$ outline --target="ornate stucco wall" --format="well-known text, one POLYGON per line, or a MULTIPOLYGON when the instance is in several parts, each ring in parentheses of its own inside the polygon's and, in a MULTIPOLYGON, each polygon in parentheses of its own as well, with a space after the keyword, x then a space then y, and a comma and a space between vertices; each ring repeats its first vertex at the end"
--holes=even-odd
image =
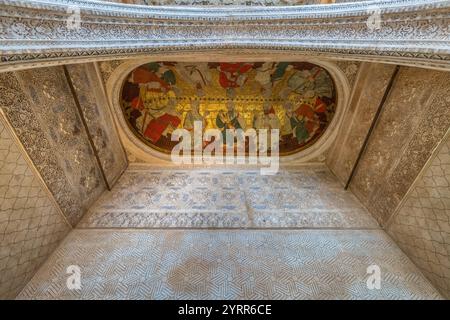
POLYGON ((67 72, 61 67, 42 68, 10 73, 0 73, 0 259, 0 298, 14 298, 65 236, 106 188, 106 184, 101 172, 105 173, 108 184, 112 186, 127 166, 127 161, 108 108, 101 81, 94 65, 67 66, 67 72))
POLYGON ((39 176, 31 164, 4 118, 0 112, 0 299, 13 299, 31 278, 35 272, 66 235, 70 228, 39 176))
MULTIPOLYGON (((376 125, 350 185, 351 190, 383 226, 399 204, 438 144, 444 136, 450 125, 450 94, 447 87, 450 82, 450 73, 409 67, 401 67, 390 91, 380 116, 376 125)), ((375 86, 372 82, 367 86, 375 86)))
POLYGON ((79 114, 75 104, 62 67, 52 67, 21 71, 14 74, 8 73, 0 74, 0 81, 2 88, 0 95, 0 104, 6 115, 11 122, 25 148, 49 187, 60 207, 72 225, 76 224, 91 204, 106 189, 97 165, 79 114))
POLYGON ((393 72, 395 68, 393 65, 370 63, 363 63, 360 67, 356 83, 353 87, 353 91, 348 111, 343 120, 344 125, 341 128, 327 159, 327 164, 343 185, 345 185, 350 175, 370 126, 393 72))
MULTIPOLYGON (((448 91, 450 80, 450 73, 415 68, 401 67, 393 83, 384 105, 350 185, 350 189, 360 200, 429 279, 446 297, 450 298, 450 170, 450 136, 446 133, 450 126, 450 95, 448 91)), ((349 177, 363 142, 394 71, 394 66, 377 64, 363 64, 360 69, 348 111, 344 121, 347 125, 342 128, 326 162, 344 186, 349 177)))
POLYGON ((450 300, 450 132, 437 149, 427 165, 391 220, 387 230, 397 243, 420 268, 424 273, 441 292, 445 296, 450 300))
POLYGON ((4 111, 33 162, 41 174, 64 214, 72 225, 76 224, 91 205, 106 188, 106 182, 102 174, 103 170, 111 186, 127 165, 124 153, 119 141, 115 135, 115 129, 100 91, 99 81, 94 79, 93 71, 84 69, 83 65, 68 68, 73 88, 73 92, 63 67, 56 67, 33 69, 10 73, 0 73, 0 106, 4 111), (91 121, 95 118, 99 121, 91 121))
POLYGON ((450 57, 448 47, 448 20, 450 6, 447 0, 376 0, 326 5, 272 6, 221 6, 195 7, 177 6, 142 6, 83 0, 72 1, 62 0, 53 0, 51 4, 43 0, 3 0, 1 5, 4 13, 2 21, 0 70, 9 71, 34 67, 123 58, 139 58, 158 53, 184 54, 196 52, 213 53, 217 52, 246 54, 258 51, 270 55, 276 53, 288 53, 332 59, 378 62, 450 70, 450 57), (68 20, 72 21, 70 12, 73 5, 80 9, 80 24, 73 26, 68 20), (373 7, 379 11, 380 17, 374 18, 373 7), (380 22, 374 25, 370 22, 375 19, 380 22))
MULTIPOLYGON (((393 82, 373 131, 370 136, 366 149, 362 155, 350 184, 350 189, 382 225, 386 223, 400 202, 450 125, 450 115, 448 85, 450 78, 450 73, 409 67, 401 67, 393 82)), ((348 110, 343 121, 345 125, 341 129, 327 159, 327 164, 343 185, 347 182, 380 103, 396 67, 389 65, 364 63, 360 68, 348 110)))
POLYGON ((84 118, 86 122, 88 132, 91 137, 100 160, 100 165, 103 170, 109 186, 111 186, 115 183, 127 166, 127 159, 116 130, 113 121, 105 94, 103 84, 99 75, 96 71, 95 65, 91 63, 66 66, 70 77, 84 118))
MULTIPOLYGON (((275 6, 298 5, 325 4, 331 3, 348 2, 357 1, 355 0, 104 0, 102 1, 121 3, 129 4, 148 5, 179 5, 202 6, 231 6, 235 5, 256 6, 275 6)), ((368 1, 366 0, 358 0, 361 1, 368 1)))

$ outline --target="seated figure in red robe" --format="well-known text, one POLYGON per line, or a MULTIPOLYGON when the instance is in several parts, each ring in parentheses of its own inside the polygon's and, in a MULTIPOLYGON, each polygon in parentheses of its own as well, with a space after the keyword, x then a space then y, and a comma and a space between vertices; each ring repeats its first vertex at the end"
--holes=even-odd
POLYGON ((231 88, 237 88, 242 86, 246 82, 247 78, 246 73, 253 69, 253 64, 247 63, 222 63, 216 64, 212 63, 208 65, 211 68, 216 68, 220 72, 219 77, 219 82, 222 87, 226 89, 231 88))

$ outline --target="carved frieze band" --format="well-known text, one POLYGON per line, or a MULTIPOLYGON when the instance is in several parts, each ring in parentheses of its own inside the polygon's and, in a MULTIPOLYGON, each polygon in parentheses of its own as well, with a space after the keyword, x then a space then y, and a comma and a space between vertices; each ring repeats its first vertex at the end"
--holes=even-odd
POLYGON ((139 6, 82 0, 55 0, 49 1, 0 0, 1 16, 0 40, 1 56, 0 71, 36 66, 40 63, 66 63, 88 58, 92 61, 151 54, 159 52, 226 50, 246 49, 255 50, 295 51, 301 53, 360 60, 395 63, 443 69, 450 69, 450 45, 449 32, 450 0, 385 0, 324 5, 276 7, 191 7, 139 6), (79 9, 81 18, 79 27, 72 28, 68 21, 75 8, 79 9), (375 11, 379 13, 379 24, 369 24, 375 11))

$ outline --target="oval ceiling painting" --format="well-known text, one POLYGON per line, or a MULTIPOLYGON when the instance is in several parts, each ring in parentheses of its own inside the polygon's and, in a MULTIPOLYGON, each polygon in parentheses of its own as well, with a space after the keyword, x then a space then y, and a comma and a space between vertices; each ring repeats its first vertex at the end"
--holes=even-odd
POLYGON ((336 102, 336 92, 332 78, 326 70, 314 64, 303 62, 250 62, 239 63, 211 62, 205 63, 153 62, 138 67, 131 72, 126 79, 122 89, 122 109, 129 126, 136 136, 152 148, 168 154, 178 142, 171 139, 171 134, 175 129, 182 128, 193 131, 195 121, 201 121, 203 130, 214 128, 223 132, 227 129, 268 129, 279 129, 279 155, 288 155, 302 150, 314 144, 324 132, 335 114, 336 102))

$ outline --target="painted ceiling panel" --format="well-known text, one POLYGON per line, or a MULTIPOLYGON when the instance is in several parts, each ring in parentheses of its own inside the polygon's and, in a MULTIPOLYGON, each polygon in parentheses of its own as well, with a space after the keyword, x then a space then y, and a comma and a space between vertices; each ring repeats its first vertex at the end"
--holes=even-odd
POLYGON ((332 78, 326 70, 319 66, 305 62, 235 62, 231 63, 221 62, 188 63, 168 62, 152 62, 135 68, 127 77, 122 89, 122 110, 129 126, 136 136, 149 146, 164 153, 169 153, 178 142, 171 139, 172 132, 179 127, 193 131, 195 121, 201 121, 203 130, 218 129, 224 133, 222 142, 226 142, 225 129, 256 129, 279 129, 279 155, 288 155, 307 148, 316 142, 327 128, 335 113, 336 103, 336 91, 332 78))

